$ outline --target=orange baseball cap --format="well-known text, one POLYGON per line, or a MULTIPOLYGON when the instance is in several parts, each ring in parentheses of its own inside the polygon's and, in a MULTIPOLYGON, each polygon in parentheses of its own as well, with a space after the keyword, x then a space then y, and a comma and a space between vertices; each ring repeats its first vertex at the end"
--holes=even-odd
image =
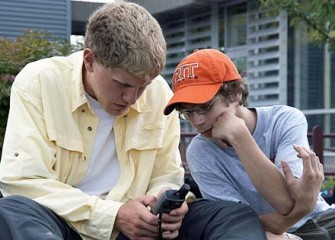
POLYGON ((176 104, 181 103, 202 104, 207 102, 213 98, 220 88, 223 82, 242 79, 235 65, 227 55, 215 49, 203 49, 201 50, 196 50, 191 54, 184 58, 177 66, 173 74, 172 81, 172 89, 174 94, 167 105, 164 110, 164 114, 167 115, 171 113, 175 107, 176 104))

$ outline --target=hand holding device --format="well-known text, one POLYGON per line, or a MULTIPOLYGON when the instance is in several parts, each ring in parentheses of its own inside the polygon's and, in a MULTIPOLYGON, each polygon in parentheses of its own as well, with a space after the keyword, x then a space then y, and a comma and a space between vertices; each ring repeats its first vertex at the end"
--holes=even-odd
POLYGON ((158 200, 155 206, 151 209, 151 213, 155 215, 163 213, 168 213, 172 210, 176 208, 179 208, 185 200, 185 198, 187 194, 190 190, 190 186, 187 184, 183 184, 179 190, 168 190, 163 194, 161 196, 158 200))

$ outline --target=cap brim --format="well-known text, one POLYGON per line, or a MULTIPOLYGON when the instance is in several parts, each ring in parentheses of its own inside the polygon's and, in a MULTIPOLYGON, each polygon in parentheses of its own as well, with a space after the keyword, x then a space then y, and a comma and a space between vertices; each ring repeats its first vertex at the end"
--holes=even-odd
POLYGON ((164 114, 167 115, 171 113, 174 109, 176 104, 182 103, 197 104, 202 104, 207 102, 211 100, 216 94, 220 88, 222 84, 223 83, 216 83, 218 84, 204 85, 200 86, 200 85, 189 86, 182 88, 175 92, 173 96, 168 103, 164 110, 164 114))

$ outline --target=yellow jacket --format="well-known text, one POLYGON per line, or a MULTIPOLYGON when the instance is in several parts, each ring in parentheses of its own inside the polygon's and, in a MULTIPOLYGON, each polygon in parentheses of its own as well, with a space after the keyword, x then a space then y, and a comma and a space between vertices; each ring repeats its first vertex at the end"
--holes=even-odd
POLYGON ((4 196, 13 195, 24 195, 49 208, 68 222, 81 234, 84 239, 115 239, 117 232, 112 232, 117 212, 122 204, 143 194, 156 195, 162 187, 167 186, 177 188, 182 184, 184 171, 182 167, 178 147, 180 135, 180 127, 178 117, 176 113, 167 116, 163 116, 163 110, 172 93, 166 81, 160 76, 154 79, 137 102, 131 108, 126 115, 117 117, 114 125, 116 148, 120 164, 120 177, 118 183, 111 189, 105 201, 96 196, 91 196, 73 187, 82 180, 88 167, 98 122, 98 118, 90 107, 87 101, 82 81, 82 51, 66 57, 55 57, 28 64, 18 75, 13 84, 11 94, 11 105, 0 167, 0 189, 4 196))

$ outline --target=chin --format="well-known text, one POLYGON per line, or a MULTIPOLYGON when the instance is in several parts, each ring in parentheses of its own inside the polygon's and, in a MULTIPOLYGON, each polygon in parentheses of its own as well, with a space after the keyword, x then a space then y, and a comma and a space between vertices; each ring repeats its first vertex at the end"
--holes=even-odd
POLYGON ((122 116, 128 114, 129 110, 129 108, 125 108, 127 109, 119 110, 114 110, 114 114, 111 115, 118 116, 122 116))
POLYGON ((126 114, 129 110, 129 108, 114 108, 110 107, 112 108, 105 108, 105 111, 111 115, 114 116, 121 116, 126 114))
POLYGON ((123 115, 121 114, 125 111, 121 111, 113 109, 109 109, 105 110, 106 112, 113 116, 118 116, 123 115))

